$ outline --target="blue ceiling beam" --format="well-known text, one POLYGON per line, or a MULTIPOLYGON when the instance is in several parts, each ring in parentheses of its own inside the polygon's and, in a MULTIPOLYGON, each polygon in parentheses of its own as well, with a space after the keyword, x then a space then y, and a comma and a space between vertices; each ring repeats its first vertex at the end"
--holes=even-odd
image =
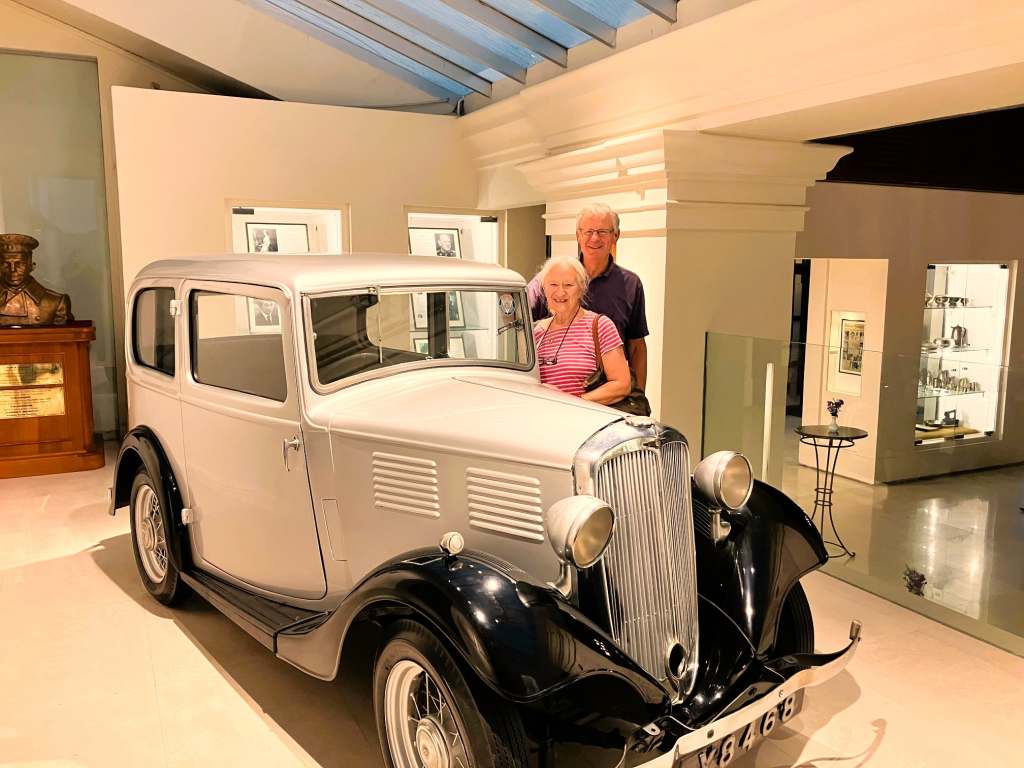
POLYGON ((567 68, 567 49, 535 31, 478 0, 440 0, 451 8, 498 33, 507 37, 564 68, 567 68))
POLYGON ((677 22, 677 0, 633 0, 634 2, 666 20, 673 23, 677 22))
POLYGON ((379 25, 329 0, 297 0, 297 4, 304 6, 361 35, 420 65, 489 98, 491 94, 491 82, 379 25))
POLYGON ((615 48, 616 29, 569 0, 532 0, 537 4, 580 31, 612 48, 615 48))
POLYGON ((348 55, 354 57, 405 81, 417 88, 436 97, 453 103, 467 94, 457 84, 439 76, 432 79, 409 68, 387 59, 357 40, 357 35, 346 28, 339 30, 336 24, 293 0, 241 0, 247 4, 256 8, 348 55), (342 32, 350 33, 348 37, 338 35, 342 32))
POLYGON ((443 44, 467 56, 520 83, 526 84, 526 69, 510 59, 480 44, 469 36, 461 34, 441 21, 398 0, 362 0, 367 4, 401 21, 443 44))

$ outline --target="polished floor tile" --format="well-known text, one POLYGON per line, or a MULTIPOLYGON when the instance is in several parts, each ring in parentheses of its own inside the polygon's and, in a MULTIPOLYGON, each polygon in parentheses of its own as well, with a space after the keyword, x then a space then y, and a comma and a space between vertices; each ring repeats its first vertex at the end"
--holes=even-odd
MULTIPOLYGON (((1024 652, 1024 558, 1019 557, 1024 540, 1024 464, 884 485, 869 485, 839 476, 835 480, 833 518, 840 538, 856 556, 831 559, 825 570, 832 575, 941 620, 949 620, 963 630, 1018 653, 1024 652), (908 588, 908 574, 924 579, 918 595, 908 588)), ((796 461, 798 439, 791 429, 797 422, 789 417, 782 489, 810 513, 814 506, 815 468, 802 466, 796 461)), ((826 525, 825 539, 835 539, 826 525)))
MULTIPOLYGON (((204 766, 381 766, 366 675, 351 669, 336 684, 314 680, 280 661, 202 600, 194 597, 172 611, 156 603, 145 592, 135 570, 126 516, 105 514, 110 467, 92 473, 0 481, 0 616, 4 616, 0 663, 0 766, 181 767, 204 766)), ((804 579, 814 613, 819 649, 843 646, 853 617, 864 622, 864 639, 848 670, 809 692, 802 713, 732 765, 741 768, 943 767, 954 765, 1016 765, 1021 741, 1014 713, 1024 712, 1024 660, 821 573, 804 579)), ((613 766, 617 755, 566 748, 564 766, 613 766)), ((963 531, 964 520, 949 518, 963 531)))

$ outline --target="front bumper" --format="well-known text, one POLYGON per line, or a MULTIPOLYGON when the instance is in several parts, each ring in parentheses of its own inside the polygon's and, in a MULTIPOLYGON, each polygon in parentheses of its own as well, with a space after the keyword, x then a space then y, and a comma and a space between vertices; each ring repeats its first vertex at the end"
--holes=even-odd
POLYGON ((850 661, 861 639, 861 624, 855 620, 851 625, 849 645, 824 664, 796 672, 784 682, 749 704, 677 739, 671 750, 653 759, 640 763, 643 768, 670 768, 681 763, 684 758, 702 750, 722 738, 743 728, 748 724, 763 716, 789 697, 802 690, 828 681, 844 670, 850 661))

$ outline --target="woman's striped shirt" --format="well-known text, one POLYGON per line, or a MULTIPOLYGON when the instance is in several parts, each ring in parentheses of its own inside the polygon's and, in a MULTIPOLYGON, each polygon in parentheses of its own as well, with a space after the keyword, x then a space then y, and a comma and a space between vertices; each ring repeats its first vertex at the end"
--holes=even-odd
MULTIPOLYGON (((585 310, 580 312, 568 328, 557 328, 545 333, 545 328, 550 319, 538 322, 534 328, 534 333, 541 381, 572 395, 581 396, 584 391, 584 381, 594 372, 598 365, 592 332, 594 313, 585 310)), ((614 324, 607 316, 600 315, 598 321, 598 340, 602 355, 624 345, 614 324)))

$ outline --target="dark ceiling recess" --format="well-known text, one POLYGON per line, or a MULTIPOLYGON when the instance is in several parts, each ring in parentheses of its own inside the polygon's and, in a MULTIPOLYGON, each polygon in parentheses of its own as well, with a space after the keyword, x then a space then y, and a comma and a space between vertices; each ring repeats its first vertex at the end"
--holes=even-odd
POLYGON ((836 144, 854 147, 854 151, 841 159, 827 177, 829 181, 927 187, 1024 194, 1024 108, 1019 107, 841 136, 818 139, 819 143, 836 144))

